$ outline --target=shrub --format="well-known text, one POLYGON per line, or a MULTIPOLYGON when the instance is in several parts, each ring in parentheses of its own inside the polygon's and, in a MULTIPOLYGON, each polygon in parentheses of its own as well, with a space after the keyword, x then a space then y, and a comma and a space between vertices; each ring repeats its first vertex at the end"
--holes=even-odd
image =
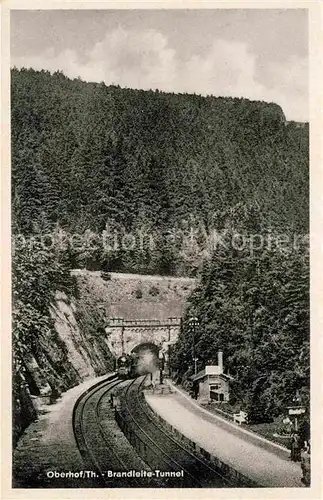
POLYGON ((150 295, 155 296, 159 295, 160 291, 159 288, 153 285, 150 289, 149 292, 150 295))

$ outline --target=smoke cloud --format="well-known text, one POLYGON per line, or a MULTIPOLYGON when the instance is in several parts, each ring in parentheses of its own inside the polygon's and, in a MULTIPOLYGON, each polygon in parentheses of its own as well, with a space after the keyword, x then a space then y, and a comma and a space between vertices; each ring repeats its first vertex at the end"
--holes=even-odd
POLYGON ((158 370, 158 360, 155 353, 154 353, 150 350, 146 349, 138 352, 139 358, 138 357, 137 370, 137 374, 140 375, 146 374, 148 373, 152 373, 158 370))

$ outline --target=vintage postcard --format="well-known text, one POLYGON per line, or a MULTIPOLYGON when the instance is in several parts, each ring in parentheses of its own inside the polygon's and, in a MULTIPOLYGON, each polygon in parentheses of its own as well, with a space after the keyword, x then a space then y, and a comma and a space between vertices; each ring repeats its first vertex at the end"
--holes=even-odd
POLYGON ((317 294, 321 286, 317 267, 320 202, 318 164, 318 78, 312 77, 319 64, 320 1, 298 3, 188 2, 177 3, 66 2, 4 3, 2 7, 2 66, 4 214, 6 271, 3 296, 6 335, 3 386, 8 393, 4 466, 6 488, 2 498, 217 498, 320 498, 320 430, 318 423, 320 397, 318 343, 319 336, 317 294))

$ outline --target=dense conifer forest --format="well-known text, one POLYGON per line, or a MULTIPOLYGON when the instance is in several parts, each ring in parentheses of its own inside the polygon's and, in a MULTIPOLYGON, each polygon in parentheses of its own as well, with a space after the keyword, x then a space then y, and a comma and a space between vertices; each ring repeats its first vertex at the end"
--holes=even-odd
MULTIPOLYGON (((227 367, 236 379, 235 394, 258 412, 274 414, 281 412, 291 394, 298 389, 308 398, 309 372, 309 277, 306 238, 308 231, 308 124, 288 123, 279 105, 242 99, 136 90, 68 79, 61 73, 12 69, 12 197, 13 231, 16 241, 14 256, 15 340, 22 350, 26 344, 35 342, 39 331, 52 325, 42 324, 47 314, 49 297, 45 299, 44 289, 53 290, 59 286, 73 286, 65 279, 66 269, 79 267, 141 273, 197 276, 201 280, 191 299, 186 319, 193 314, 199 318, 196 349, 201 363, 215 356, 219 346, 224 350, 227 367), (261 235, 267 243, 259 249, 250 248, 250 244, 232 246, 232 237, 238 235, 261 235), (31 252, 20 248, 18 235, 48 242, 31 252), (33 289, 31 295, 19 277, 25 268, 33 289), (282 248, 277 243, 276 235, 285 235, 289 242, 282 248), (268 235, 272 235, 274 244, 268 245, 268 235)), ((191 374, 192 357, 189 326, 185 326, 174 353, 173 364, 181 378, 191 374)))
MULTIPOLYGON (((309 264, 305 241, 297 246, 280 248, 274 245, 266 245, 251 252, 247 244, 244 248, 230 245, 234 232, 229 228, 221 245, 211 258, 206 260, 200 274, 200 281, 191 298, 187 311, 183 330, 173 354, 172 364, 178 372, 179 378, 186 381, 194 372, 192 357, 198 357, 197 368, 201 369, 207 364, 217 364, 217 350, 223 350, 226 372, 235 377, 231 387, 231 402, 247 410, 250 422, 262 422, 286 413, 286 406, 300 403, 309 406, 310 362, 309 325, 309 264), (195 316, 198 323, 194 332, 189 320, 195 316)), ((247 224, 251 214, 244 212, 235 214, 247 224)))
POLYGON ((143 232, 153 235, 155 248, 151 249, 147 243, 142 249, 114 248, 105 253, 100 247, 90 255, 83 252, 73 255, 76 266, 89 265, 136 272, 180 275, 194 273, 200 261, 200 248, 195 256, 193 248, 181 248, 181 237, 189 229, 222 229, 226 213, 238 204, 255 207, 261 215, 263 227, 285 232, 308 232, 308 148, 307 127, 299 129, 295 123, 287 123, 280 106, 241 99, 205 97, 126 89, 68 79, 61 73, 38 72, 31 70, 12 70, 12 143, 13 211, 20 232, 31 233, 47 224, 61 228, 68 234, 91 232, 92 241, 107 228, 120 239, 123 234, 143 232))

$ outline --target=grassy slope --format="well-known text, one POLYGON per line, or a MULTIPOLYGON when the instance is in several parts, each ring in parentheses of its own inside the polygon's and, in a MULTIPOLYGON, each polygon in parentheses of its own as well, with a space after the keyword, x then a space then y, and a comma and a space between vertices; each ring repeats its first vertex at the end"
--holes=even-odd
POLYGON ((102 279, 99 272, 92 272, 84 270, 74 270, 73 274, 77 276, 79 285, 88 291, 102 308, 109 307, 109 317, 120 317, 126 319, 164 319, 173 316, 182 316, 184 309, 186 300, 195 285, 195 280, 188 278, 181 278, 115 273, 111 273, 111 280, 105 281, 102 279))

